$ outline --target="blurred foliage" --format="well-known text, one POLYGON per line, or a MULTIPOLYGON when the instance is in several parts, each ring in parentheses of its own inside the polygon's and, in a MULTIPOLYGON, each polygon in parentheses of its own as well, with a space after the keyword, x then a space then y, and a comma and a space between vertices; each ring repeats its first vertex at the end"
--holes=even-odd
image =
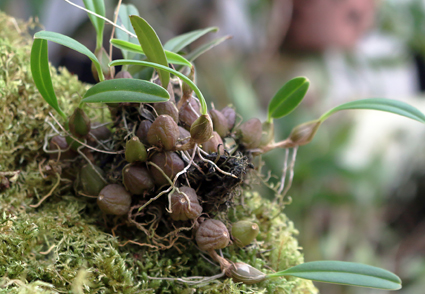
POLYGON ((384 32, 400 39, 403 43, 410 47, 411 50, 420 54, 425 59, 425 36, 424 32, 425 24, 425 3, 421 0, 387 0, 381 6, 378 14, 379 28, 384 32))

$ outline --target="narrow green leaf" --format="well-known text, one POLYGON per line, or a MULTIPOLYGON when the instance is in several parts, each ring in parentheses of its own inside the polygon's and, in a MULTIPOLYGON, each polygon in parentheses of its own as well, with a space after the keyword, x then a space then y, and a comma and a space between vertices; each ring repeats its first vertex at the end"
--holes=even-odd
MULTIPOLYGON (((88 14, 88 15, 92 23, 95 28, 97 36, 97 43, 96 48, 99 49, 102 47, 103 37, 104 23, 105 23, 104 19, 97 17, 96 16, 89 13, 88 14)), ((105 7, 104 0, 83 0, 84 4, 86 8, 87 9, 95 13, 104 17, 105 17, 105 7)))
MULTIPOLYGON (((131 23, 134 29, 143 50, 149 61, 168 67, 167 59, 163 48, 161 43, 156 33, 152 27, 142 18, 133 14, 130 18, 131 23)), ((162 86, 166 89, 168 85, 170 77, 169 72, 159 69, 158 68, 158 72, 161 82, 162 86)))
POLYGON ((211 27, 203 29, 197 30, 180 35, 173 38, 167 41, 164 46, 165 49, 175 52, 178 52, 201 37, 210 32, 217 32, 219 28, 215 27, 211 27))
MULTIPOLYGON (((143 50, 140 45, 131 43, 123 40, 113 39, 110 40, 113 46, 122 50, 125 50, 141 54, 145 54, 143 50)), ((191 67, 192 65, 189 61, 182 56, 176 53, 166 50, 164 50, 168 63, 183 65, 191 67)))
POLYGON ((66 116, 60 108, 57 101, 57 98, 54 91, 49 68, 48 57, 48 41, 40 39, 35 39, 32 46, 31 53, 31 59, 30 63, 32 76, 33 76, 34 82, 41 95, 48 104, 53 108, 65 119, 67 118, 66 116))
POLYGON ((401 281, 399 277, 388 271, 377 267, 356 263, 337 261, 317 261, 313 262, 308 262, 289 268, 289 269, 268 275, 269 278, 283 276, 292 276, 316 281, 348 285, 380 289, 389 290, 397 290, 401 288, 401 281))
POLYGON ((144 103, 165 102, 170 98, 169 93, 162 87, 154 83, 147 81, 135 79, 115 79, 111 80, 107 80, 99 83, 90 88, 85 94, 82 100, 83 102, 100 103, 144 103))
POLYGON ((188 59, 191 63, 192 62, 201 55, 208 51, 214 47, 227 40, 231 38, 232 38, 232 36, 229 35, 219 38, 213 40, 200 46, 186 55, 187 61, 188 59))
POLYGON ((104 80, 104 76, 101 67, 100 63, 96 57, 87 47, 75 40, 67 36, 63 35, 59 33, 47 31, 39 31, 34 36, 35 39, 42 39, 54 42, 79 52, 85 55, 91 59, 95 65, 99 75, 99 80, 102 81, 104 80))
POLYGON ((404 102, 390 99, 378 98, 371 98, 367 99, 358 100, 342 104, 330 110, 321 116, 320 119, 322 121, 326 120, 330 115, 336 112, 341 110, 356 109, 366 109, 382 111, 396 114, 407 117, 425 124, 425 115, 420 111, 416 108, 404 102))
POLYGON ((283 85, 273 97, 269 104, 268 111, 268 116, 269 120, 272 118, 280 118, 287 115, 291 112, 297 107, 304 97, 308 89, 309 85, 309 80, 304 77, 297 77, 292 79, 283 85))
POLYGON ((196 85, 196 84, 191 81, 188 77, 181 73, 175 70, 165 66, 150 62, 145 61, 127 60, 115 60, 111 62, 110 61, 109 66, 124 65, 139 65, 151 67, 157 69, 161 69, 169 73, 171 73, 175 75, 190 86, 191 88, 196 94, 200 102, 201 106, 201 114, 206 114, 207 112, 207 107, 205 99, 202 93, 196 85))

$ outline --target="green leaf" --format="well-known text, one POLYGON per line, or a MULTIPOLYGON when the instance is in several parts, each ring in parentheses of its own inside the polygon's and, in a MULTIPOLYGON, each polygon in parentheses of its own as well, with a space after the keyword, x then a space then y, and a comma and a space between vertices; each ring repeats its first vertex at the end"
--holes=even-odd
POLYGON ((396 114, 407 117, 425 124, 425 115, 420 111, 416 108, 404 102, 390 99, 378 98, 372 98, 366 99, 358 100, 342 104, 330 110, 321 116, 320 119, 322 121, 326 120, 330 115, 336 112, 341 110, 356 109, 368 109, 381 111, 388 112, 396 114))
POLYGON ((66 115, 63 112, 58 105, 57 98, 54 91, 49 68, 48 57, 48 41, 40 39, 35 39, 32 46, 31 53, 31 62, 30 60, 31 71, 35 84, 40 93, 46 102, 53 108, 65 119, 67 119, 66 115))
MULTIPOLYGON (((135 32, 131 24, 129 16, 132 15, 140 15, 137 9, 134 5, 130 4, 121 4, 119 11, 117 20, 117 24, 122 27, 135 34, 135 32)), ((128 34, 120 29, 115 29, 115 35, 117 39, 133 43, 139 45, 137 38, 132 37, 128 34)), ((125 59, 133 59, 135 55, 127 51, 121 50, 123 55, 125 59)))
POLYGON ((303 99, 308 89, 309 85, 309 80, 304 77, 297 77, 292 79, 283 85, 274 96, 269 104, 268 111, 268 116, 269 120, 272 118, 280 118, 287 115, 295 109, 300 103, 303 99))
MULTIPOLYGON (((96 16, 89 13, 88 14, 88 15, 92 23, 95 28, 97 36, 97 42, 96 49, 100 49, 102 47, 103 37, 104 23, 105 23, 104 19, 97 17, 96 16)), ((87 9, 101 16, 105 17, 105 7, 104 0, 83 0, 84 4, 86 8, 87 9)))
POLYGON ((292 276, 316 281, 348 285, 389 290, 397 290, 401 288, 401 281, 399 277, 388 271, 377 267, 356 263, 337 261, 316 261, 314 262, 308 262, 289 268, 289 269, 268 275, 269 278, 283 276, 292 276))
POLYGON ((47 31, 39 31, 34 36, 35 39, 42 39, 54 42, 79 52, 85 55, 90 58, 93 62, 96 68, 99 75, 99 80, 102 81, 104 80, 104 76, 101 67, 100 63, 94 54, 86 47, 82 44, 75 40, 67 36, 63 35, 59 33, 47 31))
POLYGON ((169 93, 162 87, 156 84, 147 81, 135 79, 115 79, 111 80, 107 80, 99 83, 90 88, 85 94, 82 100, 83 102, 100 103, 144 103, 165 102, 170 98, 169 93))
POLYGON ((188 54, 187 54, 186 58, 191 62, 192 62, 197 58, 204 53, 208 51, 214 47, 227 40, 231 38, 233 36, 228 35, 220 38, 218 38, 213 40, 200 46, 188 54))
MULTIPOLYGON (((161 43, 156 33, 152 27, 142 18, 133 14, 130 18, 131 23, 134 29, 143 50, 149 61, 168 67, 167 59, 163 48, 161 43)), ((158 72, 161 82, 162 86, 166 89, 168 85, 170 77, 169 72, 159 69, 158 68, 158 72)))
MULTIPOLYGON (((133 33, 136 34, 131 24, 129 16, 131 15, 135 15, 139 16, 139 13, 137 9, 134 5, 130 4, 121 4, 118 15, 117 21, 117 25, 124 27, 124 28, 133 33)), ((136 44, 139 44, 137 39, 132 37, 123 31, 119 29, 118 28, 115 32, 116 38, 129 42, 136 44)))
POLYGON ((203 29, 197 30, 180 35, 168 40, 164 46, 165 49, 175 52, 178 52, 201 37, 210 32, 217 32, 219 28, 215 27, 210 27, 203 29))
MULTIPOLYGON (((112 44, 112 45, 122 50, 125 50, 141 54, 145 54, 143 50, 140 45, 131 43, 123 40, 113 39, 109 40, 112 44)), ((165 49, 165 53, 168 63, 183 65, 191 67, 192 65, 189 61, 182 56, 176 53, 166 50, 165 49)))
POLYGON ((127 60, 115 60, 111 62, 110 61, 109 66, 124 65, 139 65, 151 67, 157 69, 161 69, 169 73, 171 73, 175 75, 188 84, 195 93, 200 101, 201 107, 201 114, 206 114, 207 112, 207 107, 205 99, 202 93, 199 89, 188 77, 181 73, 175 70, 165 66, 150 62, 145 61, 127 60))

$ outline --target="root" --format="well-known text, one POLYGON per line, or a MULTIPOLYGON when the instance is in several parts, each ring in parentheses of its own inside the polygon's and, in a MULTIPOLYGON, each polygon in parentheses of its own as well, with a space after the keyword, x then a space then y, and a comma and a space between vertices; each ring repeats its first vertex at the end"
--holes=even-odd
POLYGON ((96 148, 89 145, 84 142, 81 141, 77 138, 67 131, 65 129, 52 114, 50 111, 49 114, 53 119, 59 126, 65 134, 65 135, 70 137, 71 138, 75 141, 84 146, 90 149, 101 153, 110 154, 122 154, 125 152, 124 150, 120 151, 106 151, 99 149, 96 148))
POLYGON ((164 194, 169 192, 172 188, 172 187, 171 185, 168 189, 161 192, 154 197, 152 198, 139 208, 139 211, 141 211, 148 205, 152 202, 156 200, 161 196, 164 194))
POLYGON ((205 162, 210 163, 216 170, 225 175, 238 179, 239 178, 235 175, 231 173, 226 172, 219 168, 213 161, 206 159, 201 155, 201 150, 204 154, 208 155, 208 153, 206 153, 198 147, 197 148, 197 153, 201 160, 205 162))
POLYGON ((223 271, 222 273, 212 276, 209 277, 195 276, 184 278, 162 278, 152 277, 148 276, 149 279, 158 280, 163 280, 180 282, 181 283, 191 285, 197 285, 203 283, 208 283, 223 277, 224 275, 225 277, 225 272, 223 271))
POLYGON ((48 194, 43 197, 36 205, 29 205, 30 207, 35 208, 39 207, 42 203, 45 200, 52 195, 52 194, 58 186, 60 182, 61 178, 59 173, 56 173, 57 178, 57 182, 56 183, 48 194))
MULTIPOLYGON (((156 232, 159 226, 159 222, 162 218, 162 214, 161 209, 157 206, 149 207, 149 211, 140 211, 139 205, 131 207, 128 217, 128 222, 134 225, 140 230, 145 233, 147 239, 154 244, 144 243, 139 243, 147 246, 143 244, 149 244, 149 246, 158 250, 164 250, 169 249, 173 247, 180 251, 177 245, 183 245, 175 242, 181 238, 190 240, 192 238, 186 236, 181 232, 191 231, 195 225, 195 222, 193 222, 191 227, 185 227, 175 228, 169 232, 165 236, 161 236, 156 232), (153 216, 152 219, 144 223, 137 222, 135 218, 144 216, 148 214, 153 216), (136 209, 138 211, 133 214, 136 209)), ((145 204, 140 207, 142 207, 147 204, 145 204)), ((135 241, 131 241, 134 243, 135 241)), ((127 244, 128 242, 124 243, 127 244)))
POLYGON ((298 147, 294 147, 292 151, 292 156, 291 161, 289 167, 289 176, 287 184, 285 188, 284 189, 286 175, 287 171, 287 164, 288 154, 289 152, 286 153, 283 172, 279 190, 278 189, 278 194, 275 199, 275 200, 279 200, 279 205, 284 205, 283 200, 285 196, 291 187, 292 185, 294 174, 294 167, 296 159, 297 151, 298 147))
POLYGON ((286 149, 285 152, 284 167, 283 165, 282 175, 280 183, 280 187, 278 191, 277 192, 279 196, 282 192, 285 184, 286 175, 287 171, 287 166, 289 153, 289 149, 286 149))
POLYGON ((91 167, 94 172, 98 175, 103 182, 107 185, 108 183, 95 167, 93 164, 82 151, 83 146, 79 146, 81 147, 78 147, 77 151, 88 163, 91 167))

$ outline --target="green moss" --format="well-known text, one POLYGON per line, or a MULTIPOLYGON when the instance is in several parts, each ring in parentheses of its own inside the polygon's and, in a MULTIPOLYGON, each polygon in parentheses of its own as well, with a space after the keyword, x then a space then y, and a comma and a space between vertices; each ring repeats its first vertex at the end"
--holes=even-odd
MULTIPOLYGON (((130 244, 123 246, 124 240, 113 237, 110 228, 106 228, 101 215, 93 199, 75 197, 65 185, 66 181, 37 209, 29 207, 52 189, 58 179, 53 175, 46 175, 44 179, 37 168, 45 156, 42 150, 45 135, 50 127, 44 122, 51 108, 43 101, 32 82, 29 66, 31 39, 25 32, 33 23, 24 24, 0 13, 0 172, 20 170, 17 180, 11 183, 11 187, 0 192, 0 293, 195 293, 241 293, 317 293, 311 281, 296 279, 277 279, 250 286, 235 283, 230 279, 219 279, 208 284, 189 286, 166 280, 152 280, 147 277, 170 277, 211 276, 219 273, 220 269, 204 259, 191 241, 181 240, 177 248, 159 252, 148 248, 130 244)), ((271 272, 271 268, 278 271, 304 261, 295 238, 297 232, 292 224, 276 205, 261 198, 258 194, 244 193, 245 206, 236 206, 230 220, 250 219, 258 223, 261 231, 257 243, 244 250, 231 246, 222 252, 232 261, 244 261, 265 272, 271 272)), ((52 69, 55 91, 65 112, 69 114, 87 88, 65 69, 60 69, 58 74, 52 69)), ((103 115, 99 110, 87 109, 89 117, 103 115)))

